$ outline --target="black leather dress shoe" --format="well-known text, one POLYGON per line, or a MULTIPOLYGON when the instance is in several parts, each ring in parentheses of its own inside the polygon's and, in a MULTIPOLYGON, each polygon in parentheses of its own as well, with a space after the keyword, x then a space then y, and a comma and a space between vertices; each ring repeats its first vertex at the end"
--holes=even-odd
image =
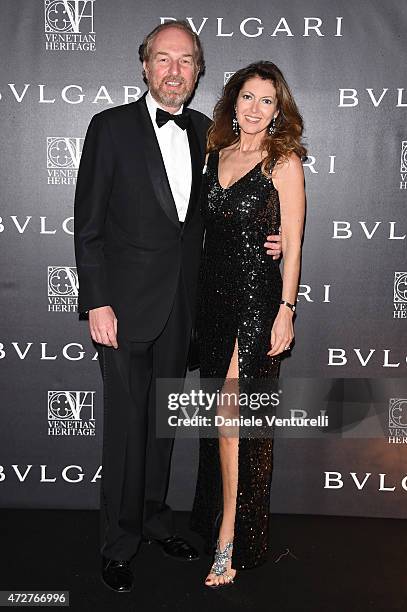
POLYGON ((165 555, 183 561, 191 561, 199 559, 198 551, 182 538, 178 536, 172 536, 163 540, 147 538, 147 542, 156 542, 160 547, 165 555))
POLYGON ((114 560, 102 557, 102 561, 103 565, 102 570, 102 579, 105 585, 117 592, 128 592, 132 590, 133 586, 133 572, 130 570, 129 561, 125 560, 114 560))

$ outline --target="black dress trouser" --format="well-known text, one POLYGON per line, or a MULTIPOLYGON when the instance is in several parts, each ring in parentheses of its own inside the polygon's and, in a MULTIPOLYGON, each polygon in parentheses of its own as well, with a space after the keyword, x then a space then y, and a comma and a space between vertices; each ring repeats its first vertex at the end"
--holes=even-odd
MULTIPOLYGON (((118 334, 118 349, 104 346, 100 352, 100 362, 104 384, 104 417, 101 495, 101 552, 105 557, 118 560, 129 559, 136 553, 143 536, 158 539, 164 539, 174 534, 171 509, 165 502, 168 486, 173 439, 156 437, 155 426, 155 386, 157 378, 183 378, 185 374, 191 329, 191 318, 184 286, 181 279, 170 314, 164 329, 157 338, 148 342, 129 341, 118 334)), ((157 410, 167 410, 167 406, 157 406, 157 410)))

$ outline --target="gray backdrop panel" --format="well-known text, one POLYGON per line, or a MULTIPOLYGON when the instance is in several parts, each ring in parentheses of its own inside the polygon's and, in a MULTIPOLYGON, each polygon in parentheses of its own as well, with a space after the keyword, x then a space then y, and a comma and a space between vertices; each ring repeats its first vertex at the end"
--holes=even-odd
MULTIPOLYGON (((2 326, 0 353, 2 380, 0 503, 3 507, 97 508, 102 435, 102 390, 97 359, 84 322, 79 322, 75 310, 75 275, 72 234, 74 183, 81 142, 91 116, 108 106, 132 101, 145 90, 137 51, 144 34, 166 17, 188 18, 200 32, 208 68, 190 105, 210 115, 222 88, 225 75, 259 59, 271 59, 283 70, 304 117, 310 160, 304 165, 308 207, 294 352, 283 362, 282 375, 330 378, 369 378, 383 381, 382 406, 386 412, 392 398, 406 399, 405 389, 396 383, 406 378, 406 238, 407 136, 405 119, 407 100, 402 69, 406 62, 407 8, 396 0, 355 2, 346 0, 328 3, 322 0, 217 2, 175 2, 94 0, 77 4, 84 14, 76 25, 65 20, 63 0, 3 0, 0 45, 2 138, 0 247, 3 263, 1 282, 2 326), (80 435, 49 435, 49 413, 68 408, 64 397, 85 404, 71 424, 80 435), (70 43, 77 48, 45 48, 70 43), (320 28, 306 32, 306 24, 320 28), (58 398, 58 390, 72 393, 58 398), (95 50, 79 48, 94 43, 95 50)), ((277 439, 271 509, 276 512, 405 517, 401 502, 405 497, 405 430, 401 431, 400 443, 388 441, 388 432, 372 440, 277 439), (325 472, 340 472, 344 483, 340 489, 324 488, 325 472), (351 473, 356 473, 360 483, 370 473, 364 486, 359 490, 351 473)), ((169 500, 177 510, 191 507, 196 470, 197 448, 195 441, 178 440, 175 446, 169 500)))

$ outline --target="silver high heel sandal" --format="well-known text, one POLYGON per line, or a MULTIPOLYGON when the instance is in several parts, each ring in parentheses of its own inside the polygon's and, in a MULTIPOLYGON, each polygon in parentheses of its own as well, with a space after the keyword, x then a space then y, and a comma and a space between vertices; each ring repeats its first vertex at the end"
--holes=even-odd
POLYGON ((218 584, 207 584, 205 580, 205 585, 213 588, 229 585, 234 583, 234 577, 227 573, 226 565, 232 556, 233 542, 227 542, 223 550, 220 549, 219 540, 218 538, 217 542, 213 565, 212 566, 210 572, 218 576, 223 576, 225 582, 218 584))

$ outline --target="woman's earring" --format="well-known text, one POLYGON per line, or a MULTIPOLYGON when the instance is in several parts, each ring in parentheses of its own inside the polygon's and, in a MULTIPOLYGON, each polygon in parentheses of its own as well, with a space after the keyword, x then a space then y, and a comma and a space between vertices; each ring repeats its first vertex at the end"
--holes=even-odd
POLYGON ((236 136, 239 136, 239 133, 240 129, 236 116, 232 119, 232 129, 236 136))
POLYGON ((273 135, 275 131, 276 119, 276 117, 273 117, 272 121, 269 126, 269 130, 268 128, 269 135, 273 135))

